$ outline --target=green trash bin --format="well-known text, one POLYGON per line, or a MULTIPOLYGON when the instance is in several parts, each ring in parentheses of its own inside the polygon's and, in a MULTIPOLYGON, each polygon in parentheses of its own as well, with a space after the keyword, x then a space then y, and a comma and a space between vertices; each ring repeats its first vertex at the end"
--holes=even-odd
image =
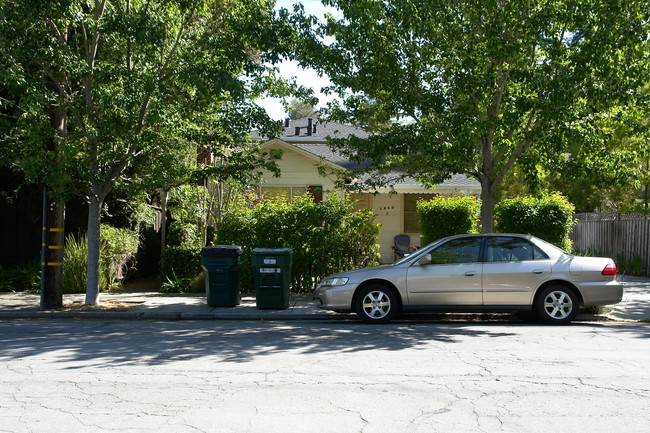
POLYGON ((292 254, 292 248, 255 248, 251 254, 251 263, 253 268, 256 296, 256 304, 258 309, 286 309, 289 305, 289 297, 291 276, 292 254))
POLYGON ((243 251, 241 246, 229 245, 221 245, 204 247, 201 252, 201 266, 204 271, 207 302, 210 307, 233 307, 241 303, 240 279, 241 256, 243 251))

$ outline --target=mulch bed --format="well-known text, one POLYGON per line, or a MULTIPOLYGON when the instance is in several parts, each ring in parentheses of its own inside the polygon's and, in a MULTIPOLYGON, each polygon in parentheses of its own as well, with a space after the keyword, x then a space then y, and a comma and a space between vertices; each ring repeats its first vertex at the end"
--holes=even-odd
POLYGON ((115 302, 105 301, 107 302, 102 302, 97 305, 87 305, 82 302, 65 302, 62 309, 59 311, 114 311, 123 312, 128 311, 142 304, 142 302, 115 302))

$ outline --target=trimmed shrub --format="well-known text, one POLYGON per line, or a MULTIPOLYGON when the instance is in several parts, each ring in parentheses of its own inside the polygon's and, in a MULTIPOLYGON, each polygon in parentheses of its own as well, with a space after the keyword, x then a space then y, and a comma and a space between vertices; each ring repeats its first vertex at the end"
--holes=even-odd
POLYGON ((495 207, 495 228, 502 233, 521 233, 534 235, 567 251, 571 251, 571 242, 569 238, 569 234, 574 224, 573 216, 575 208, 565 197, 558 193, 542 197, 522 197, 504 200, 495 207))
POLYGON ((444 197, 440 196, 430 200, 422 200, 417 203, 416 208, 420 222, 420 226, 422 234, 422 246, 444 237, 454 235, 472 233, 477 232, 477 224, 479 216, 480 202, 473 197, 444 197))
POLYGON ((281 198, 266 199, 254 206, 249 206, 250 201, 242 200, 237 206, 225 213, 216 234, 217 243, 223 245, 239 245, 243 247, 241 274, 241 284, 243 288, 254 289, 250 253, 255 248, 276 248, 287 247, 292 248, 292 290, 297 291, 311 290, 316 282, 328 274, 365 266, 377 265, 379 259, 377 242, 379 230, 374 221, 375 215, 369 210, 353 212, 354 203, 346 199, 342 199, 334 195, 319 203, 314 203, 310 195, 295 198, 292 204, 281 198))

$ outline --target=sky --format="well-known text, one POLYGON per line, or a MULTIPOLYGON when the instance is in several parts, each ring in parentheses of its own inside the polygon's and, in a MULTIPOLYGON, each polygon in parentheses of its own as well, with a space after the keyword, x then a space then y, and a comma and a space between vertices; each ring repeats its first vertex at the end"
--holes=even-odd
MULTIPOLYGON (((285 61, 278 65, 282 75, 286 78, 296 77, 297 84, 313 88, 316 96, 319 98, 319 103, 315 108, 320 108, 324 106, 326 102, 333 99, 333 95, 326 96, 320 92, 320 89, 329 85, 330 81, 325 77, 319 77, 316 71, 312 69, 303 69, 294 61, 285 61)), ((319 0, 276 0, 276 8, 285 8, 292 12, 294 3, 302 3, 307 13, 314 15, 320 19, 324 17, 326 9, 319 0)), ((276 120, 281 120, 285 118, 286 114, 282 105, 279 100, 272 98, 268 98, 258 101, 259 105, 265 108, 270 117, 276 120)), ((327 10, 336 16, 336 10, 327 7, 327 10)))

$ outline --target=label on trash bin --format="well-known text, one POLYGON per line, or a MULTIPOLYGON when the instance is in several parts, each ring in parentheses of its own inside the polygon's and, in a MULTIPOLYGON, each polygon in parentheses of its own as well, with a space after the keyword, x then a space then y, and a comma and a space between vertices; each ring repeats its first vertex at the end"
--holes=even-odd
POLYGON ((276 259, 272 258, 265 258, 263 261, 264 264, 269 265, 275 265, 277 263, 276 259))
POLYGON ((260 273, 266 273, 264 274, 273 273, 281 273, 281 269, 279 268, 260 268, 260 273))

